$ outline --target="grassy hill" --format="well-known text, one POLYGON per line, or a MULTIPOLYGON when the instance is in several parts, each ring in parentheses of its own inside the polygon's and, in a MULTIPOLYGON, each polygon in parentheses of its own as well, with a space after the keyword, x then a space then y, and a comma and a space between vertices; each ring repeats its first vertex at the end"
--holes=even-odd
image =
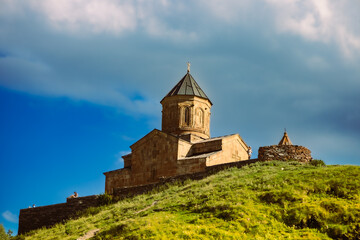
POLYGON ((43 229, 31 232, 25 239, 76 239, 92 230, 99 229, 99 233, 90 239, 287 239, 360 239, 360 167, 354 166, 333 166, 319 167, 293 162, 283 162, 274 161, 253 164, 239 169, 234 168, 228 169, 199 181, 189 181, 169 185, 157 191, 127 199, 110 205, 88 209, 81 218, 57 225, 50 229, 43 229))

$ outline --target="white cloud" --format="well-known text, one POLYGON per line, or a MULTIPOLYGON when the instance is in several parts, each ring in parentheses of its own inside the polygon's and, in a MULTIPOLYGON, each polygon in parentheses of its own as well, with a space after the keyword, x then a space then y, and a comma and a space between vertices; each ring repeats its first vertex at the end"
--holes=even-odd
POLYGON ((281 32, 289 32, 298 35, 310 41, 314 41, 326 43, 334 43, 338 45, 343 55, 348 58, 352 58, 360 55, 360 33, 359 24, 351 20, 359 18, 355 15, 360 11, 360 4, 353 1, 339 1, 317 0, 300 1, 278 0, 264 0, 273 8, 276 27, 281 32), (358 10, 354 13, 350 12, 352 7, 358 10))
POLYGON ((116 155, 118 158, 122 158, 121 157, 129 154, 132 152, 130 150, 126 150, 125 151, 121 151, 116 155))
POLYGON ((95 34, 108 33, 114 35, 118 35, 139 30, 144 31, 151 36, 175 40, 187 39, 188 40, 196 40, 196 34, 193 32, 189 32, 184 29, 177 28, 167 25, 164 16, 169 16, 169 12, 176 12, 184 10, 181 4, 171 3, 165 0, 161 1, 123 0, 49 0, 45 1, 39 0, 30 0, 26 2, 15 0, 0 0, 0 6, 2 3, 2 12, 0 9, 0 15, 9 15, 9 12, 20 15, 31 9, 34 14, 38 13, 45 18, 45 22, 49 24, 54 29, 58 31, 77 35, 80 34, 95 34))
POLYGON ((116 154, 115 155, 116 159, 115 163, 115 167, 120 167, 121 169, 124 165, 124 159, 121 157, 129 154, 132 152, 129 150, 124 150, 126 151, 121 151, 116 154))
POLYGON ((17 215, 14 214, 7 210, 8 211, 3 212, 2 215, 4 219, 10 222, 14 223, 18 223, 18 219, 17 215))
POLYGON ((71 34, 92 33, 96 34, 105 32, 113 34, 119 34, 128 31, 134 31, 138 26, 139 20, 141 17, 138 12, 140 7, 145 4, 140 1, 123 0, 119 1, 111 0, 64 0, 60 1, 54 0, 46 0, 48 1, 36 0, 23 1, 17 0, 0 0, 0 4, 2 7, 0 10, 0 15, 20 14, 18 15, 24 14, 25 9, 33 14, 40 13, 45 19, 48 24, 57 30, 60 31, 70 32, 71 34))
MULTIPOLYGON (((360 2, 349 0, 287 0, 263 0, 251 1, 247 0, 241 1, 231 0, 225 1, 211 0, 201 1, 201 6, 208 12, 203 14, 208 14, 212 15, 219 20, 231 25, 240 24, 245 24, 250 25, 260 18, 263 26, 270 27, 270 31, 277 31, 281 33, 289 33, 297 35, 309 41, 313 41, 328 44, 336 44, 344 56, 349 59, 360 55, 360 19, 359 15, 360 9, 360 2)), ((260 31, 266 31, 263 27, 260 31)))
POLYGON ((66 30, 73 32, 88 30, 96 33, 103 32, 109 32, 117 34, 127 30, 134 30, 137 24, 136 11, 132 1, 92 0, 61 0, 63 1, 51 0, 44 1, 38 0, 32 0, 30 3, 32 8, 43 13, 53 26, 59 29, 66 30))
POLYGON ((220 1, 218 0, 202 0, 200 5, 206 10, 208 11, 215 16, 215 17, 224 21, 231 24, 235 22, 238 22, 239 19, 244 20, 248 17, 249 12, 248 10, 254 5, 254 1, 250 0, 241 0, 243 1, 235 0, 220 1))
POLYGON ((328 44, 336 43, 345 57, 350 58, 360 55, 360 20, 358 14, 360 10, 360 2, 349 0, 309 0, 305 1, 295 0, 260 0, 254 1, 246 0, 242 1, 232 0, 225 1, 213 0, 204 0, 199 3, 190 3, 148 0, 149 1, 135 0, 49 0, 45 1, 39 0, 20 1, 16 0, 0 0, 3 9, 0 14, 18 13, 30 8, 33 12, 42 14, 47 22, 56 29, 74 34, 89 33, 99 34, 104 32, 117 35, 129 32, 144 31, 151 36, 180 41, 184 39, 190 41, 199 40, 198 32, 204 29, 193 29, 189 24, 177 25, 183 17, 192 16, 195 25, 203 19, 217 19, 219 24, 231 25, 244 24, 250 26, 256 20, 266 24, 267 30, 298 35, 307 40, 320 42, 328 44))
POLYGON ((188 32, 186 32, 182 30, 177 29, 173 29, 166 24, 158 19, 154 18, 149 18, 148 20, 144 21, 144 26, 147 32, 148 33, 153 36, 158 37, 170 39, 176 42, 180 42, 185 40, 190 42, 195 41, 199 38, 198 37, 196 33, 192 31, 188 32))
MULTIPOLYGON (((180 58, 191 57, 206 58, 215 52, 220 50, 216 47, 226 44, 228 39, 238 39, 242 33, 239 26, 255 29, 257 38, 262 38, 261 31, 269 33, 265 44, 272 41, 280 45, 281 41, 275 33, 294 34, 306 40, 328 44, 330 49, 335 43, 346 57, 360 56, 360 21, 354 21, 360 5, 346 0, 342 1, 312 0, 304 1, 294 0, 246 0, 242 1, 232 0, 227 1, 205 0, 196 3, 192 2, 125 0, 44 0, 0 0, 0 20, 5 19, 11 22, 18 15, 24 15, 23 19, 18 18, 14 25, 3 23, 0 27, 0 50, 6 49, 8 56, 0 58, 0 66, 1 72, 0 85, 13 89, 47 96, 63 96, 109 106, 114 106, 129 112, 155 115, 159 107, 157 100, 148 100, 160 92, 148 82, 149 74, 139 74, 144 71, 158 78, 156 85, 165 82, 158 77, 165 76, 165 69, 164 74, 154 75, 149 65, 171 65, 180 58), (87 34, 85 39, 62 37, 63 32, 74 34, 87 34), (56 30, 56 34, 48 33, 48 29, 37 26, 41 21, 56 30), (140 34, 127 38, 118 37, 133 31, 140 34), (141 100, 132 99, 131 94, 143 95, 141 100), (153 41, 153 38, 172 41, 153 41), (188 43, 198 41, 198 45, 188 43), (216 44, 210 42, 216 39, 216 44), (98 37, 104 33, 108 35, 98 37)), ((332 63, 322 53, 305 51, 300 59, 312 70, 328 70, 332 63)), ((245 45, 235 43, 228 48, 235 50, 228 57, 237 58, 236 50, 246 45, 250 46, 253 36, 249 37, 245 45)), ((304 45, 288 44, 300 52, 304 49, 304 45)), ((215 61, 219 62, 221 58, 217 56, 215 61)))
MULTIPOLYGON (((128 141, 135 142, 136 139, 133 137, 128 136, 126 135, 122 135, 121 138, 122 140, 126 141, 130 142, 128 141)), ((125 155, 129 153, 129 151, 122 151, 118 154, 122 154, 125 155)))

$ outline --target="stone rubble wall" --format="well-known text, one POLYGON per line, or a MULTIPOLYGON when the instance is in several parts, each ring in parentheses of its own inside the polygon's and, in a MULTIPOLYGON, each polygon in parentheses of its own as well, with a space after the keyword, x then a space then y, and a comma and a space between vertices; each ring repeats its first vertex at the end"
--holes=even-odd
POLYGON ((302 162, 308 162, 312 160, 311 153, 311 151, 305 147, 296 145, 274 145, 270 146, 260 147, 258 151, 258 160, 261 161, 279 160, 284 161, 294 160, 302 162))

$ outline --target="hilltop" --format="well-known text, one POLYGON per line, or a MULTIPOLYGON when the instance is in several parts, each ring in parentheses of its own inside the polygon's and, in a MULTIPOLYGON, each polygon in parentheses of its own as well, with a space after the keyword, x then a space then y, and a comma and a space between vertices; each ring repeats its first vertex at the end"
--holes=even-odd
POLYGON ((91 208, 84 212, 81 218, 57 225, 49 229, 43 229, 31 232, 27 235, 25 239, 76 239, 93 230, 99 229, 98 235, 90 239, 273 239, 282 239, 286 238, 295 239, 303 238, 308 239, 360 239, 360 167, 354 166, 315 166, 294 162, 269 161, 252 164, 239 169, 233 167, 198 181, 188 181, 170 184, 150 193, 123 200, 116 203, 96 208, 91 208))

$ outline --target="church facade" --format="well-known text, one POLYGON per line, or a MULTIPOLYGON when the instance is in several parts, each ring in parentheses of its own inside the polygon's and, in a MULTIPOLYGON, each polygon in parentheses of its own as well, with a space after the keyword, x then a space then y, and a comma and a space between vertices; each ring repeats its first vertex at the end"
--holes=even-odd
POLYGON ((190 73, 189 68, 187 73, 161 101, 162 107, 162 130, 155 129, 132 145, 130 154, 123 156, 124 162, 124 168, 103 173, 106 177, 105 186, 105 193, 111 194, 118 188, 139 186, 158 182, 165 178, 199 172, 205 171, 207 167, 227 163, 245 160, 249 160, 248 151, 248 146, 241 137, 237 134, 213 138, 210 137, 210 120, 212 103, 197 83, 190 73))

